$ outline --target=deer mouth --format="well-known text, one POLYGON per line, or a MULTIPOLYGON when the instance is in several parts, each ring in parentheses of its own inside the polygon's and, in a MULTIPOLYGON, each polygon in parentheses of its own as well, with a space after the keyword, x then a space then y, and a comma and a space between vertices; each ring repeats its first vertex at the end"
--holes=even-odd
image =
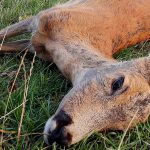
POLYGON ((47 139, 48 143, 46 144, 51 145, 55 142, 62 146, 69 146, 71 143, 72 139, 72 135, 66 131, 64 127, 62 127, 62 128, 58 130, 54 130, 53 132, 49 131, 47 135, 47 139))
POLYGON ((49 145, 51 145, 56 142, 58 144, 62 146, 68 146, 70 145, 72 141, 72 137, 71 133, 70 133, 66 130, 65 126, 64 126, 60 128, 56 128, 53 130, 52 131, 50 127, 47 131, 47 128, 45 128, 44 135, 45 133, 44 137, 45 143, 49 145))

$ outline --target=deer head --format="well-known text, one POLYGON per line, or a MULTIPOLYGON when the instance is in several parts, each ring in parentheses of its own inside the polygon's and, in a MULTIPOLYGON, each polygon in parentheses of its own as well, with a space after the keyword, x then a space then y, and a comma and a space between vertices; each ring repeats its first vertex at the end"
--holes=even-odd
POLYGON ((149 9, 150 4, 149 0, 139 1, 122 0, 121 2, 116 0, 110 1, 103 1, 73 0, 64 5, 55 7, 40 13, 36 16, 18 23, 0 31, 0 40, 26 32, 33 32, 31 40, 23 40, 11 43, 2 44, 1 51, 12 51, 21 49, 31 44, 32 46, 30 50, 32 52, 37 51, 37 56, 47 61, 53 61, 67 78, 71 80, 73 87, 63 99, 60 104, 56 112, 46 123, 44 131, 44 138, 46 143, 49 144, 56 142, 65 145, 70 145, 79 141, 91 132, 111 129, 118 130, 125 130, 131 122, 131 127, 135 126, 137 123, 146 121, 150 113, 150 73, 149 69, 150 65, 150 58, 148 57, 133 60, 124 62, 119 62, 113 59, 112 55, 121 49, 147 39, 150 37, 150 28, 149 9), (128 20, 130 17, 130 23, 128 20))
POLYGON ((46 124, 44 132, 46 136, 44 136, 46 143, 50 144, 55 141, 59 143, 64 145, 73 144, 81 140, 87 135, 92 132, 97 131, 101 131, 110 129, 113 130, 124 130, 127 128, 135 114, 137 113, 130 127, 134 127, 137 123, 146 121, 150 113, 150 74, 149 70, 150 62, 150 58, 144 58, 125 62, 119 62, 112 64, 107 65, 102 68, 93 68, 87 71, 84 76, 82 80, 78 84, 74 86, 64 98, 61 103, 54 116, 49 119, 46 124))

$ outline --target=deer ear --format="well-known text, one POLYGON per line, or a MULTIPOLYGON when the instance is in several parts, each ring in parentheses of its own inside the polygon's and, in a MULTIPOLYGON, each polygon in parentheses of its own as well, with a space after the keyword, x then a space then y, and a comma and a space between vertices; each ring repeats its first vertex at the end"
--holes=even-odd
POLYGON ((135 72, 136 71, 142 75, 148 82, 150 85, 150 55, 147 57, 140 58, 134 61, 133 62, 133 68, 135 68, 135 72))
POLYGON ((40 13, 38 23, 38 30, 40 34, 44 35, 48 35, 49 31, 48 30, 48 16, 42 13, 40 13))

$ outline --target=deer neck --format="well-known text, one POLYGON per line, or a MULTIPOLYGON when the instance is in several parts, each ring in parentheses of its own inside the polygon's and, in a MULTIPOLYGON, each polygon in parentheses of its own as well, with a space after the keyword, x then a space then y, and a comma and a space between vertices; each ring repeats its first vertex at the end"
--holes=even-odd
POLYGON ((54 42, 52 45, 52 42, 47 42, 46 47, 46 48, 50 54, 54 63, 56 64, 59 69, 67 79, 71 80, 72 84, 74 85, 79 83, 83 78, 87 71, 91 70, 91 71, 96 68, 101 68, 106 64, 116 61, 112 58, 108 58, 103 54, 102 54, 96 50, 98 49, 96 49, 86 43, 82 42, 82 43, 78 41, 66 42, 62 41, 64 42, 54 42))

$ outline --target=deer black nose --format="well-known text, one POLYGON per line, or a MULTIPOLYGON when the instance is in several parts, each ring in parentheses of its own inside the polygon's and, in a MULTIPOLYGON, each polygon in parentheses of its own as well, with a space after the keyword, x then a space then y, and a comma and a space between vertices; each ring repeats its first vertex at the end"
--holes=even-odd
POLYGON ((54 118, 55 122, 56 121, 58 129, 59 128, 60 128, 64 126, 66 126, 72 123, 72 120, 70 116, 63 111, 60 111, 54 118))
POLYGON ((68 146, 71 141, 72 137, 71 134, 66 131, 65 126, 66 126, 72 123, 72 121, 71 117, 64 112, 65 111, 60 111, 51 121, 47 136, 47 140, 50 145, 54 143, 55 142, 61 145, 68 146), (52 122, 56 122, 54 124, 56 125, 54 126, 52 122))

